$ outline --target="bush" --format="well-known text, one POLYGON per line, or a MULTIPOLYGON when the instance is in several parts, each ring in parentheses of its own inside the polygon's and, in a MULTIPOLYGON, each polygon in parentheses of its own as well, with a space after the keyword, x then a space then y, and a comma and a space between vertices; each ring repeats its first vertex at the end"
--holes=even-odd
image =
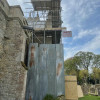
POLYGON ((49 94, 47 94, 44 98, 43 100, 60 100, 58 99, 53 96, 49 94))

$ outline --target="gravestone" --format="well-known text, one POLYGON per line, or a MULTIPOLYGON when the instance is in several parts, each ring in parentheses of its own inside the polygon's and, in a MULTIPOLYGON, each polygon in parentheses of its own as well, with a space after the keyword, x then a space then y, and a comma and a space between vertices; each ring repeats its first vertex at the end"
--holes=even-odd
POLYGON ((98 88, 98 96, 100 96, 100 88, 98 88))

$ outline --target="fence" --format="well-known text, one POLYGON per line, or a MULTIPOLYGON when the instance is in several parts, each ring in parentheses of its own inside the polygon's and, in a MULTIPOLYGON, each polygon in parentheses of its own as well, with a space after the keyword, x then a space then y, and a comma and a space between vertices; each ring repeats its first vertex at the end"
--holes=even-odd
POLYGON ((38 47, 38 44, 30 44, 29 49, 28 65, 29 69, 27 75, 27 79, 26 94, 26 98, 24 99, 29 100, 42 100, 46 94, 50 94, 56 96, 64 95, 65 94, 64 71, 64 64, 63 49, 63 45, 61 44, 40 44, 38 47))

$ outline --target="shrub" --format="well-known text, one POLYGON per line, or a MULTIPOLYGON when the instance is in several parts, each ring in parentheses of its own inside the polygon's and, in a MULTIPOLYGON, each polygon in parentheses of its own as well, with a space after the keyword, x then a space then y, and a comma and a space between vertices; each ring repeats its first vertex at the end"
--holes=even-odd
POLYGON ((49 94, 47 94, 44 98, 43 100, 60 100, 58 99, 53 96, 49 94))

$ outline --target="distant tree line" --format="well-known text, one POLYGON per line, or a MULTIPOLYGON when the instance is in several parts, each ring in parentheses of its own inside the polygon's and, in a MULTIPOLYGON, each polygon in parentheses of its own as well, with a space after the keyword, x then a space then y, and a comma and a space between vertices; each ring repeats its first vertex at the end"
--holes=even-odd
POLYGON ((66 75, 75 75, 77 76, 78 84, 88 83, 89 84, 100 84, 100 55, 97 55, 91 52, 83 52, 82 51, 78 52, 78 53, 74 55, 74 57, 68 59, 64 62, 65 72, 66 75))

